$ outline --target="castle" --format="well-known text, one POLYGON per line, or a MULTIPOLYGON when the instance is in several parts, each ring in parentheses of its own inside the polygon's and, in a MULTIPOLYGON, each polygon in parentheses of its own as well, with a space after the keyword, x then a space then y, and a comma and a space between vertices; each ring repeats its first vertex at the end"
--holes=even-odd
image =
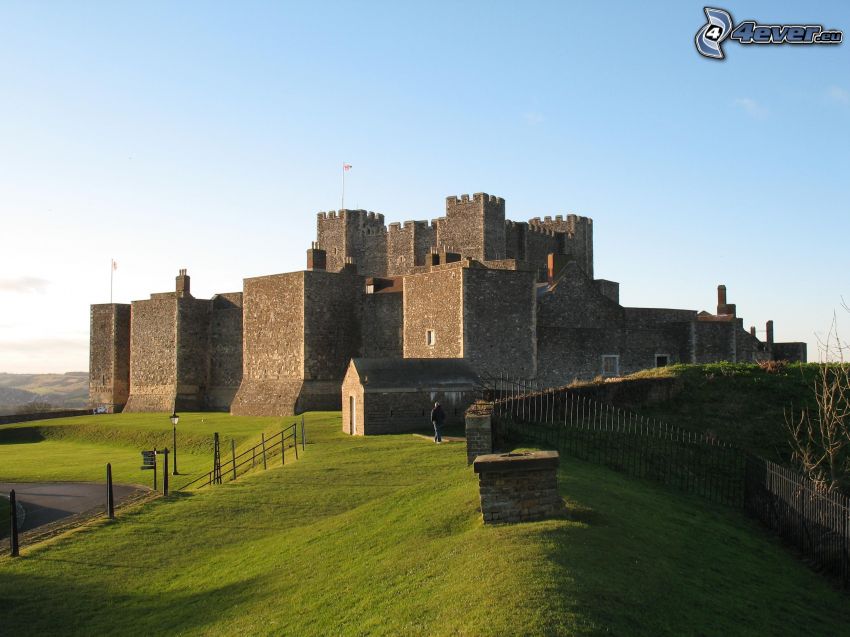
POLYGON ((356 209, 317 214, 317 240, 307 252, 306 270, 244 279, 243 290, 201 299, 193 298, 186 269, 178 273, 175 290, 128 304, 91 305, 90 403, 115 411, 227 410, 241 415, 287 415, 307 410, 340 409, 340 385, 352 358, 416 359, 463 358, 478 374, 506 374, 552 386, 600 376, 616 376, 647 368, 680 362, 749 361, 768 359, 806 360, 806 343, 774 343, 772 321, 768 321, 765 342, 745 329, 734 304, 727 303, 725 286, 719 286, 716 313, 674 309, 625 307, 619 304, 619 283, 593 277, 593 224, 590 218, 571 215, 517 222, 506 219, 504 199, 482 193, 446 198, 446 215, 435 220, 385 224, 383 215, 356 209))

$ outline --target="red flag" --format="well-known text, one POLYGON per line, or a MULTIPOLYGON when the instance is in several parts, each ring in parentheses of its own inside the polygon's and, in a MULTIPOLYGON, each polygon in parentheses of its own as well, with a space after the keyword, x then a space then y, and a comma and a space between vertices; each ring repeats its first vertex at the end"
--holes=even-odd
POLYGON ((343 163, 343 170, 345 171, 349 171, 352 167, 352 165, 347 163, 343 163))

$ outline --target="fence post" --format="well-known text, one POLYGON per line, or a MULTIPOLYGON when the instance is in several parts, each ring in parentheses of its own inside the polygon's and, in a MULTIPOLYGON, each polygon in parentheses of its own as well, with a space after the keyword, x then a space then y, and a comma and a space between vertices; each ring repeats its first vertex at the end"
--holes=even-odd
POLYGON ((232 466, 232 470, 233 480, 237 479, 236 478, 236 463, 235 444, 235 440, 231 439, 232 462, 233 468, 232 466))
POLYGON ((264 433, 261 433, 262 456, 264 470, 268 469, 267 468, 266 450, 264 433))
POLYGON ((297 423, 293 423, 293 430, 294 444, 293 444, 295 452, 296 460, 298 460, 298 428, 297 423))
POLYGON ((169 473, 167 469, 168 467, 168 455, 169 451, 167 447, 163 451, 164 455, 163 472, 163 495, 167 496, 169 492, 169 486, 168 477, 169 473))
POLYGON ((285 465, 285 446, 284 431, 282 430, 280 436, 281 434, 281 450, 282 462, 282 466, 285 465))
POLYGON ((302 451, 306 450, 305 449, 306 440, 305 433, 305 422, 304 417, 302 414, 301 423, 301 435, 302 451))
POLYGON ((108 519, 114 519, 114 497, 112 477, 111 463, 107 463, 106 467, 107 483, 107 515, 108 519))
POLYGON ((11 557, 19 557, 19 546, 18 529, 16 495, 14 489, 11 490, 9 495, 10 511, 10 522, 11 526, 10 531, 10 550, 11 557))

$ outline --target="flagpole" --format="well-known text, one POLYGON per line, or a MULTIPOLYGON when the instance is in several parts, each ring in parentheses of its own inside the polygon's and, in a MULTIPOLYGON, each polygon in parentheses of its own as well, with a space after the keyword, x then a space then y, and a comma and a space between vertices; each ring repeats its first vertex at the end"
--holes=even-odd
POLYGON ((341 206, 341 210, 344 209, 344 203, 345 181, 345 164, 343 161, 342 170, 342 187, 341 206))
POLYGON ((114 303, 113 302, 113 287, 114 263, 114 259, 111 259, 110 270, 110 304, 114 303))

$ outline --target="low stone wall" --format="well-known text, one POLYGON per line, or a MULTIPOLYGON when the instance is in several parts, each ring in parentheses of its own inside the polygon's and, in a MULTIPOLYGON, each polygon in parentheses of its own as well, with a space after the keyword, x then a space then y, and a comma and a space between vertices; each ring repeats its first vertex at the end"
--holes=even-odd
POLYGON ((485 524, 541 520, 560 516, 564 511, 564 503, 558 491, 557 478, 559 455, 557 451, 539 451, 535 452, 480 455, 473 462, 474 471, 479 475, 481 510, 485 524))
POLYGON ((465 428, 467 451, 467 463, 470 464, 480 455, 492 454, 494 450, 492 424, 492 404, 477 404, 472 405, 465 413, 465 428))

